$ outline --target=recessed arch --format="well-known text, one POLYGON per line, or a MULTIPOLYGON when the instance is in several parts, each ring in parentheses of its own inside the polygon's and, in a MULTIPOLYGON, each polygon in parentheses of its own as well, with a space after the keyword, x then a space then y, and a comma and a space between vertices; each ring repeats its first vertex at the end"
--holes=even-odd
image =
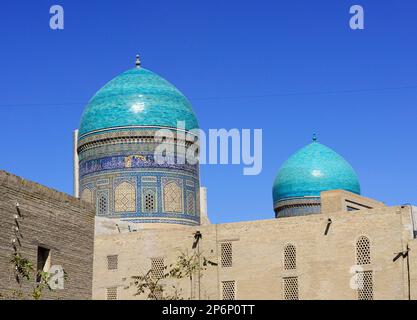
POLYGON ((123 182, 118 184, 114 191, 115 197, 115 201, 114 205, 115 209, 115 212, 136 212, 136 189, 134 185, 128 182, 123 182))

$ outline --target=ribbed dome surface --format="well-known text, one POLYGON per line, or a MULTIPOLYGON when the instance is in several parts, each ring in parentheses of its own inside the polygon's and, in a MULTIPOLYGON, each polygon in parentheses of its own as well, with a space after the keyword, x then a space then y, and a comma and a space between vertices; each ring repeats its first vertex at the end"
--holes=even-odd
POLYGON ((326 146, 317 142, 314 142, 301 149, 290 157, 282 166, 279 170, 273 186, 273 195, 274 203, 278 201, 297 197, 316 196, 320 196, 320 192, 330 190, 340 189, 360 194, 360 187, 357 175, 348 162, 338 154, 326 146))
POLYGON ((198 123, 190 103, 182 93, 166 80, 154 73, 143 68, 134 68, 123 73, 112 80, 96 93, 96 95, 90 100, 83 113, 79 130, 80 137, 86 134, 111 128, 135 126, 177 127, 177 121, 184 121, 187 131, 198 127, 198 123))

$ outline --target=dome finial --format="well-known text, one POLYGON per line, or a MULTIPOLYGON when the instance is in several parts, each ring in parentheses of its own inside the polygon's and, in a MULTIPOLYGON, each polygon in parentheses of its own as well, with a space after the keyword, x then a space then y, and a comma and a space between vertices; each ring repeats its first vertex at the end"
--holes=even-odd
POLYGON ((136 62, 135 63, 137 68, 138 68, 142 65, 141 64, 140 58, 138 53, 136 56, 136 62))
POLYGON ((313 137, 312 138, 313 142, 316 142, 317 141, 317 137, 316 133, 313 133, 313 137))

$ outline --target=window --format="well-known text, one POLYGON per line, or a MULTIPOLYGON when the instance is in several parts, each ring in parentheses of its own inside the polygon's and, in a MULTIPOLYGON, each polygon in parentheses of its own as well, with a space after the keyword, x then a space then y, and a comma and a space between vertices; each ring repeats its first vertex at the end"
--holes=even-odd
POLYGON ((144 188, 143 191, 143 195, 142 199, 143 205, 143 212, 146 213, 153 213, 157 211, 156 198, 156 189, 154 188, 144 188))
POLYGON ((296 268, 296 249, 294 245, 290 244, 289 244, 285 246, 284 251, 284 270, 295 270, 296 268))
POLYGON ((235 293, 235 281, 222 281, 222 299, 225 300, 235 300, 236 296, 235 298, 236 291, 235 293))
POLYGON ((99 190, 101 191, 97 191, 97 214, 100 215, 107 215, 109 207, 108 206, 108 191, 106 190, 99 190))
POLYGON ((110 255, 108 256, 107 257, 107 269, 110 270, 114 270, 118 269, 118 255, 110 255))
POLYGON ((87 188, 83 190, 81 196, 81 200, 91 203, 92 203, 92 193, 91 189, 87 188))
POLYGON ((107 292, 106 297, 107 295, 107 300, 117 300, 117 287, 111 287, 106 289, 107 292))
POLYGON ((164 258, 152 258, 151 261, 151 268, 153 275, 157 278, 162 278, 164 275, 165 267, 164 262, 164 258))
POLYGON ((182 189, 179 184, 175 181, 172 181, 165 184, 163 189, 164 199, 164 208, 165 212, 179 213, 183 212, 183 198, 182 189))
POLYGON ((367 265, 371 263, 370 250, 370 242, 368 238, 364 236, 359 237, 359 238, 356 243, 356 255, 357 265, 367 265))
MULTIPOLYGON (((40 246, 38 246, 37 253, 37 271, 40 272, 48 272, 51 266, 51 258, 50 249, 45 248, 40 246)), ((37 278, 37 282, 40 282, 41 278, 41 277, 38 273, 37 278)))
POLYGON ((283 278, 284 294, 284 300, 297 300, 299 299, 298 292, 298 277, 285 277, 283 278))
POLYGON ((194 215, 195 213, 195 202, 194 193, 192 192, 188 192, 187 195, 187 213, 191 215, 194 215))
POLYGON ((358 300, 373 300, 373 276, 372 271, 362 271, 357 273, 358 296, 358 300))
POLYGON ((158 286, 153 292, 153 297, 150 298, 153 300, 162 300, 163 298, 163 292, 158 286))
POLYGON ((136 190, 135 186, 130 183, 126 182, 122 182, 116 187, 115 192, 115 212, 135 212, 136 210, 136 190))
POLYGON ((232 267, 232 261, 233 263, 232 256, 232 244, 231 242, 227 242, 225 243, 221 243, 221 265, 223 268, 228 267, 232 267))

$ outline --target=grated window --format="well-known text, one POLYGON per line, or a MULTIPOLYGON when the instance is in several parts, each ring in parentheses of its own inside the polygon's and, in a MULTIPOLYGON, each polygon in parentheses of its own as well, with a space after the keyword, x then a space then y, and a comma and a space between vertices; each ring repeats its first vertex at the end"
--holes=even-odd
POLYGON ((195 203, 194 194, 193 192, 189 192, 187 196, 187 213, 191 215, 194 215, 195 213, 195 203))
POLYGON ((114 270, 118 269, 118 255, 110 255, 108 256, 107 257, 107 269, 110 270, 114 270))
POLYGON ((164 275, 165 266, 164 263, 164 258, 152 258, 151 261, 151 269, 154 276, 158 278, 162 278, 164 275))
POLYGON ((284 279, 283 277, 284 293, 284 300, 297 300, 299 299, 298 288, 298 277, 285 277, 284 279))
POLYGON ((108 214, 108 196, 107 192, 98 192, 97 197, 97 214, 100 215, 104 215, 108 214))
POLYGON ((156 190, 154 189, 146 189, 142 192, 144 192, 143 199, 144 204, 143 207, 143 211, 146 213, 152 213, 156 212, 156 190))
POLYGON ((153 292, 153 300, 163 300, 163 290, 162 292, 159 288, 155 288, 155 290, 153 292))
POLYGON ((235 300, 236 297, 234 296, 236 295, 235 288, 235 281, 223 281, 222 284, 222 292, 223 300, 235 300))
POLYGON ((356 247, 356 255, 357 265, 367 265, 371 263, 370 250, 370 242, 368 238, 364 236, 362 236, 357 240, 356 247))
POLYGON ((107 300, 117 300, 117 287, 111 287, 106 289, 107 293, 106 296, 107 294, 107 300))
POLYGON ((135 212, 136 210, 136 190, 135 186, 130 183, 126 182, 122 182, 116 187, 115 192, 115 202, 114 204, 115 208, 115 212, 135 212))
POLYGON ((357 273, 358 295, 358 300, 373 300, 373 276, 372 271, 362 271, 357 273))
POLYGON ((287 270, 292 270, 296 269, 296 249, 294 245, 290 244, 289 244, 285 246, 284 251, 284 269, 287 270))
POLYGON ((232 248, 232 244, 231 242, 227 242, 225 243, 221 243, 221 265, 223 268, 228 267, 232 267, 233 263, 232 248))

